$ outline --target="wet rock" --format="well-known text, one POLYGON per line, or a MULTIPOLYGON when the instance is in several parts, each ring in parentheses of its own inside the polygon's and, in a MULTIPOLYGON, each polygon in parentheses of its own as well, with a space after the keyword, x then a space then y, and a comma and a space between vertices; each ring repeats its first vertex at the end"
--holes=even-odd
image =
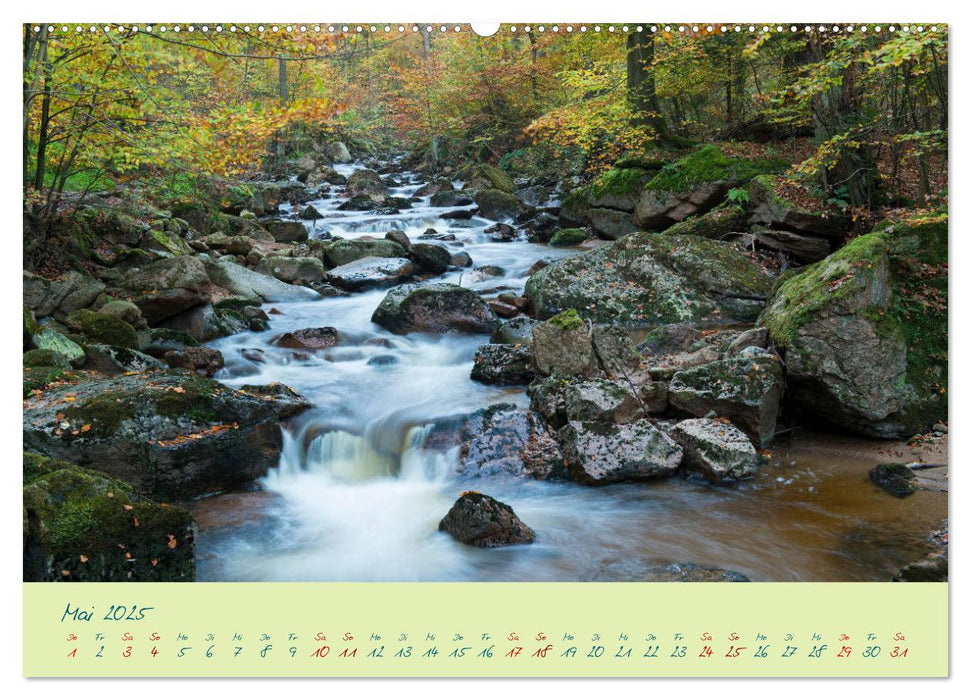
POLYGON ((643 480, 670 476, 678 470, 682 457, 682 448, 646 420, 642 420, 618 426, 600 423, 571 421, 558 431, 558 438, 571 478, 581 483, 596 485, 626 481, 643 480))
POLYGON ((314 221, 323 218, 323 216, 316 208, 311 205, 307 205, 299 212, 298 217, 303 220, 307 220, 314 221))
POLYGON ((416 243, 411 246, 410 253, 410 257, 416 264, 421 271, 433 274, 442 274, 447 270, 451 263, 451 255, 449 251, 442 246, 426 243, 416 243))
POLYGON ((689 563, 675 563, 667 565, 651 565, 635 561, 625 560, 607 564, 590 580, 595 581, 626 582, 674 582, 707 583, 750 582, 749 578, 743 574, 735 571, 712 567, 701 566, 689 563))
POLYGON ((726 359, 675 372, 669 387, 669 401, 671 405, 696 417, 706 417, 711 413, 729 419, 744 431, 758 447, 767 447, 774 435, 780 400, 783 392, 783 376, 779 361, 775 356, 767 353, 755 357, 726 359))
POLYGON ((384 298, 372 316, 373 322, 395 333, 423 332, 442 333, 452 331, 463 333, 490 333, 498 327, 499 323, 492 311, 477 293, 470 289, 447 283, 421 285, 405 285, 392 289, 384 298))
POLYGON ((899 498, 904 498, 913 494, 918 490, 917 478, 914 472, 904 464, 897 463, 879 464, 868 472, 872 482, 890 494, 899 498))
POLYGON ((471 257, 467 252, 462 251, 457 253, 452 254, 450 260, 451 265, 458 267, 470 267, 473 265, 473 261, 471 257))
POLYGON ((134 270, 121 281, 121 286, 134 294, 133 302, 139 307, 143 316, 149 324, 154 325, 194 307, 209 302, 210 298, 211 282, 204 264, 198 258, 187 256, 179 256, 171 258, 162 259, 149 264, 139 270, 134 270))
POLYGON ((313 350, 326 349, 337 345, 340 336, 336 328, 330 327, 318 327, 301 329, 285 333, 275 340, 274 344, 280 347, 295 349, 308 349, 313 350))
POLYGON ((600 246, 586 253, 555 262, 533 274, 526 283, 525 292, 539 318, 548 318, 565 309, 574 308, 584 318, 601 323, 644 326, 683 322, 755 320, 771 290, 772 280, 749 259, 726 244, 693 236, 660 236, 644 233, 634 233, 617 241, 600 246))
POLYGON ((301 221, 279 220, 267 220, 261 222, 263 226, 272 236, 275 241, 279 243, 298 243, 307 241, 309 236, 308 230, 301 221))
POLYGON ((239 351, 242 357, 252 362, 264 364, 266 360, 266 355, 265 351, 259 348, 246 348, 239 351))
POLYGON ((495 547, 508 545, 533 543, 536 534, 524 523, 520 520, 511 507, 488 496, 475 492, 465 492, 459 498, 439 524, 439 530, 446 532, 461 543, 480 547, 495 547))
POLYGON ((525 385, 532 381, 535 374, 533 367, 532 352, 528 346, 489 344, 478 347, 470 377, 475 381, 486 384, 497 385, 525 385))
POLYGON ((319 294, 312 289, 283 282, 271 276, 254 271, 225 258, 221 258, 206 265, 206 270, 214 283, 235 295, 264 302, 280 302, 310 300, 319 298, 319 294))
POLYGON ((727 422, 709 419, 691 419, 679 422, 669 433, 670 437, 684 449, 683 466, 688 470, 702 474, 709 482, 716 483, 750 478, 755 475, 760 463, 760 457, 746 435, 739 429, 727 422))
POLYGON ((487 301, 490 308, 498 318, 509 319, 519 315, 521 309, 497 299, 487 301))
POLYGON ((337 288, 351 292, 355 292, 391 286, 398 284, 413 276, 416 272, 416 266, 408 258, 382 257, 364 257, 334 268, 326 273, 326 281, 337 288))
POLYGON ((270 256, 263 259, 256 268, 257 273, 271 276, 286 283, 305 286, 322 280, 325 272, 323 264, 319 258, 307 257, 294 257, 270 256))
POLYGON ((484 233, 489 234, 493 240, 501 242, 510 242, 516 239, 518 236, 516 229, 509 225, 504 223, 497 223, 485 229, 484 233))
MULTIPOLYGON (((195 577, 194 546, 194 524, 187 510, 170 505, 153 502, 138 494, 127 484, 98 472, 59 462, 58 468, 25 484, 23 492, 24 520, 24 581, 192 581, 195 577)), ((29 458, 44 459, 25 452, 25 466, 29 458)))
POLYGON ((476 192, 474 200, 479 209, 481 215, 487 218, 496 220, 516 218, 523 210, 522 205, 514 195, 495 189, 487 189, 476 192))
POLYGON ((41 396, 30 397, 24 404, 23 436, 25 448, 59 459, 68 459, 127 482, 140 493, 166 499, 184 499, 239 487, 263 475, 276 464, 282 442, 276 413, 268 403, 236 391, 198 375, 169 372, 152 372, 109 378, 86 376, 48 387, 41 396))
POLYGON ((367 195, 386 195, 388 191, 387 185, 382 180, 379 174, 373 170, 365 169, 361 169, 356 171, 349 176, 347 182, 346 191, 350 196, 367 195))
POLYGON ((170 368, 185 369, 210 377, 224 367, 224 359, 221 351, 208 347, 194 347, 181 350, 171 350, 165 353, 163 359, 170 368))
POLYGON ((407 258, 407 248, 391 240, 379 239, 366 239, 362 238, 350 240, 338 239, 324 245, 322 251, 326 264, 330 267, 338 267, 366 257, 407 258))
POLYGON ((397 229, 393 229, 385 233, 385 239, 398 244, 406 251, 410 251, 412 244, 408 236, 404 231, 397 229))
POLYGON ((567 421, 594 422, 617 424, 631 423, 644 417, 645 413, 644 407, 638 397, 623 383, 604 380, 570 381, 563 388, 563 408, 567 421))
POLYGON ((133 349, 99 344, 94 344, 84 347, 86 359, 83 369, 95 371, 110 375, 128 373, 143 372, 162 368, 163 366, 157 359, 133 349))
POLYGON ((225 309, 218 311, 209 303, 192 309, 176 316, 167 319, 161 324, 167 328, 183 332, 200 342, 206 342, 222 337, 249 330, 249 323, 240 313, 231 309, 225 309))
POLYGON ((377 355, 369 359, 366 364, 369 366, 376 366, 380 367, 397 365, 400 361, 396 356, 390 355, 377 355))
POLYGON ((439 218, 446 220, 470 220, 473 216, 474 212, 469 209, 458 209, 441 214, 439 218))
POLYGON ((153 328, 139 333, 140 347, 143 352, 157 358, 163 357, 165 353, 171 350, 181 350, 188 347, 199 347, 199 342, 184 332, 165 328, 153 328))
POLYGON ((428 228, 419 237, 420 239, 427 240, 435 240, 447 242, 452 242, 456 240, 456 236, 453 234, 445 233, 441 233, 432 228, 428 228))
POLYGON ((467 206, 474 203, 472 198, 466 193, 454 191, 442 191, 436 193, 431 196, 430 201, 431 206, 444 208, 449 207, 467 206))
POLYGON ((767 306, 759 322, 768 328, 772 342, 785 349, 789 401, 800 413, 860 434, 884 438, 901 438, 925 431, 947 416, 947 310, 948 260, 947 217, 943 215, 881 226, 869 234, 857 237, 833 254, 783 282, 767 306))
POLYGON ((454 192, 454 186, 452 181, 444 177, 437 177, 416 190, 415 195, 420 197, 429 196, 439 193, 446 192, 454 192))
POLYGON ((287 419, 299 414, 313 405, 304 397, 285 384, 274 382, 262 385, 242 385, 238 391, 245 394, 257 397, 271 406, 281 420, 287 419))
POLYGON ((572 309, 534 326, 532 344, 536 369, 540 374, 547 375, 581 376, 592 377, 598 370, 589 326, 572 309))
POLYGON ((578 245, 590 237, 586 229, 580 228, 567 228, 559 230, 553 235, 548 244, 553 247, 561 247, 574 246, 578 245))
POLYGON ((531 346, 533 330, 538 322, 526 316, 519 316, 505 322, 494 332, 490 338, 491 343, 531 346))

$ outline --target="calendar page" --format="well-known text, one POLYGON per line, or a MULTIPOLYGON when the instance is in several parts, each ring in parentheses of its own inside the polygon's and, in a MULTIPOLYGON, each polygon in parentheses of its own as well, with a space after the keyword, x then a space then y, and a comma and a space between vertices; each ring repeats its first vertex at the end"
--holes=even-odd
POLYGON ((23 675, 30 677, 945 677, 948 668, 948 72, 948 25, 934 22, 646 22, 624 22, 66 22, 30 22, 22 25, 23 121, 23 675))

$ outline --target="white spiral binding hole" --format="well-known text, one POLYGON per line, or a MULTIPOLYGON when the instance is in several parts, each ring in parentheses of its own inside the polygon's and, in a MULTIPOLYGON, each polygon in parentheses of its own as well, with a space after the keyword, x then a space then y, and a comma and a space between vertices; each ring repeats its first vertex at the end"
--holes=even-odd
MULTIPOLYGON (((419 25, 387 24, 350 25, 296 24, 279 25, 197 24, 70 25, 53 23, 46 25, 48 34, 53 38, 71 33, 156 33, 164 34, 169 32, 195 34, 245 33, 272 34, 310 33, 347 34, 387 34, 411 32, 476 34, 464 25, 434 24, 419 25)), ((856 32, 893 33, 900 31, 908 33, 938 32, 939 25, 900 25, 891 23, 886 25, 878 24, 788 25, 780 24, 675 24, 653 25, 578 24, 508 25, 501 28, 498 33, 506 32, 515 35, 519 33, 604 33, 657 32, 699 35, 730 32, 756 34, 808 33, 835 34, 856 32)), ((31 29, 36 33, 41 32, 43 24, 34 24, 31 29)))

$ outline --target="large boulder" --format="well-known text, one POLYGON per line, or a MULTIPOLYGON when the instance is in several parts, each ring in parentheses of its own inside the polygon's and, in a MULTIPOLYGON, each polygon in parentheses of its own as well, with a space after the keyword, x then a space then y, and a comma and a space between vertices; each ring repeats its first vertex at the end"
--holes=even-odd
POLYGON ((930 428, 936 422, 947 419, 948 335, 947 293, 948 287, 947 216, 937 215, 880 226, 870 234, 860 236, 830 256, 781 284, 759 322, 768 329, 773 342, 785 349, 788 395, 791 405, 808 416, 863 435, 887 438, 907 437, 930 428))
POLYGON ((211 303, 195 307, 176 316, 166 319, 161 325, 171 330, 180 331, 201 342, 207 342, 222 337, 249 330, 250 326, 246 318, 239 312, 228 308, 216 309, 211 303))
POLYGON ((508 193, 516 192, 516 185, 512 178, 497 166, 489 164, 476 164, 462 167, 457 174, 459 179, 463 180, 465 189, 476 190, 492 189, 508 193))
POLYGON ((535 374, 532 352, 528 346, 505 344, 489 344, 478 347, 471 373, 471 379, 485 384, 498 385, 525 385, 532 381, 535 374))
POLYGON ((211 282, 205 265, 198 258, 185 255, 160 259, 130 273, 121 281, 121 286, 133 294, 133 301, 139 308, 143 316, 149 324, 154 325, 194 307, 209 302, 211 298, 211 282))
POLYGON ((254 271, 224 257, 207 264, 205 268, 215 284, 237 296, 269 302, 305 301, 319 298, 320 294, 309 288, 285 283, 271 276, 254 271))
POLYGON ((745 433, 729 423, 721 420, 707 419, 689 419, 680 422, 670 431, 670 435, 684 450, 683 465, 687 470, 697 472, 713 483, 720 483, 754 477, 760 464, 760 457, 745 433))
POLYGON ((162 499, 184 499, 239 487, 264 475, 277 461, 282 442, 278 419, 271 402, 229 389, 215 381, 189 373, 153 372, 109 378, 84 376, 47 387, 44 393, 25 400, 23 415, 23 437, 25 448, 58 458, 70 460, 131 484, 138 492, 162 499))
POLYGON ((151 356, 129 348, 98 344, 91 344, 84 347, 86 359, 84 366, 84 370, 91 370, 107 374, 116 374, 142 372, 163 368, 163 366, 158 360, 151 356))
POLYGON ((786 194, 785 183, 781 178, 769 175, 763 175, 753 179, 749 186, 749 200, 753 211, 752 218, 753 223, 765 225, 774 229, 781 229, 837 241, 841 240, 848 232, 851 227, 851 223, 846 215, 825 204, 821 204, 814 210, 794 201, 792 197, 786 194))
POLYGON ((729 189, 743 183, 764 172, 778 169, 780 164, 728 157, 714 146, 708 145, 679 160, 667 165, 645 185, 637 201, 634 212, 634 224, 643 230, 660 231, 691 216, 704 214, 722 202, 729 189))
POLYGON ((496 220, 513 219, 522 212, 523 206, 515 195, 495 189, 485 189, 477 192, 473 200, 479 208, 480 214, 487 218, 496 220))
POLYGON ((647 420, 640 420, 632 423, 618 425, 590 422, 571 421, 558 431, 559 442, 571 477, 581 483, 599 485, 624 481, 636 481, 670 476, 678 470, 682 459, 682 448, 647 420))
POLYGON ((761 350, 757 353, 719 360, 675 372, 669 386, 668 400, 672 406, 695 417, 706 417, 711 413, 730 420, 741 428, 760 447, 767 447, 773 438, 784 386, 781 364, 776 356, 761 350))
POLYGON ((469 491, 462 494, 439 524, 439 530, 447 533, 461 543, 485 548, 519 544, 531 544, 536 538, 535 532, 519 519, 511 507, 488 496, 477 492, 469 491))
POLYGON ((572 307, 584 318, 597 322, 641 326, 679 322, 724 321, 728 320, 749 321, 757 317, 772 289, 772 279, 747 257, 727 244, 694 236, 662 236, 646 233, 635 233, 586 253, 552 263, 532 275, 527 282, 525 292, 538 318, 545 319, 572 307))
POLYGON ((385 239, 363 239, 338 239, 324 245, 322 251, 325 263, 330 267, 338 267, 366 257, 407 258, 407 250, 397 242, 385 239))
POLYGON ((584 381, 571 381, 562 385, 563 397, 563 411, 567 421, 592 422, 615 424, 631 423, 644 417, 645 413, 644 407, 639 397, 634 394, 630 386, 623 382, 616 382, 605 379, 596 379, 584 381))
POLYGON ((256 269, 258 273, 269 275, 283 282, 304 286, 321 281, 325 272, 323 264, 319 258, 309 257, 297 257, 269 256, 260 261, 256 269))
POLYGON ((52 315, 61 320, 68 314, 76 310, 90 306, 105 291, 105 285, 99 281, 83 275, 75 271, 70 271, 58 280, 50 280, 23 270, 23 304, 33 312, 37 319, 52 315))
POLYGON ((23 491, 24 523, 24 543, 23 572, 25 581, 148 581, 169 582, 194 580, 194 524, 189 513, 182 508, 150 501, 123 482, 100 473, 62 462, 53 462, 33 453, 25 453, 25 485, 23 491), (40 472, 40 476, 28 477, 30 472, 40 472))
POLYGON ((280 347, 302 350, 315 350, 331 348, 339 343, 339 334, 336 328, 330 327, 315 327, 296 330, 282 334, 279 338, 275 339, 274 343, 280 347))
POLYGON ((333 286, 346 291, 355 292, 396 285, 414 276, 416 269, 414 264, 406 258, 392 257, 379 257, 367 256, 334 268, 327 272, 325 276, 326 281, 333 286))
POLYGON ((85 353, 82 347, 61 333, 51 328, 41 328, 31 337, 30 344, 35 350, 45 351, 56 354, 73 367, 81 367, 85 361, 85 353))
POLYGON ((114 316, 95 312, 89 309, 80 309, 69 314, 65 320, 66 324, 71 331, 81 335, 93 343, 109 345, 123 348, 136 349, 140 346, 134 326, 114 316))
POLYGON ((447 283, 436 283, 423 285, 405 285, 392 289, 381 302, 371 317, 373 322, 398 334, 413 332, 442 333, 452 331, 463 333, 490 333, 498 328, 499 321, 486 302, 474 290, 447 283))
POLYGON ((591 330, 573 309, 568 309, 545 321, 535 325, 532 330, 532 345, 535 367, 541 375, 594 376, 598 370, 593 344, 591 330))
POLYGON ((445 272, 451 264, 451 253, 444 247, 439 245, 426 243, 415 243, 410 246, 410 252, 411 258, 417 265, 420 270, 427 273, 436 274, 441 274, 445 272))
POLYGON ((362 195, 377 195, 382 196, 387 194, 388 190, 387 186, 382 180, 378 172, 367 169, 362 169, 354 172, 348 177, 346 189, 347 194, 352 197, 362 195))
POLYGON ((279 243, 296 243, 308 241, 309 233, 306 227, 301 221, 283 220, 267 220, 261 222, 263 226, 272 236, 275 241, 279 243))
POLYGON ((731 206, 720 206, 699 216, 689 217, 669 227, 663 231, 667 235, 693 235, 716 240, 724 240, 729 234, 747 231, 748 227, 748 222, 745 210, 740 206, 735 205, 731 206))

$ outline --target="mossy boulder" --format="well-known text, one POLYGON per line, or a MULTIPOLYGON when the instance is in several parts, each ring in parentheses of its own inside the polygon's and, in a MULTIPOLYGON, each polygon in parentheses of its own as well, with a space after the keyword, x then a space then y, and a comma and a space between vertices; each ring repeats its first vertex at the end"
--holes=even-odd
POLYGON ((578 224, 589 224, 600 230, 594 223, 594 218, 607 222, 611 210, 615 214, 626 213, 624 219, 633 228, 632 214, 644 186, 652 177, 652 171, 636 167, 616 167, 603 173, 589 184, 573 191, 564 199, 561 209, 561 216, 564 220, 578 224))
POLYGON ((422 285, 403 285, 390 290, 371 317, 371 321, 398 334, 413 332, 443 333, 452 331, 463 333, 491 333, 499 327, 499 321, 486 302, 473 290, 448 283, 437 283, 422 285))
POLYGON ((23 348, 27 349, 30 343, 30 339, 38 330, 38 326, 32 311, 24 304, 23 307, 23 348))
POLYGON ((33 349, 23 354, 22 363, 24 367, 52 367, 67 368, 71 366, 70 362, 62 355, 50 349, 33 349))
POLYGON ((86 362, 84 366, 85 370, 91 370, 111 375, 133 372, 143 372, 164 367, 158 360, 151 356, 130 348, 98 344, 85 345, 86 362))
POLYGON ((708 145, 678 160, 666 165, 645 184, 634 209, 634 224, 643 230, 660 231, 675 223, 687 218, 705 213, 723 201, 728 190, 766 172, 776 172, 781 168, 781 163, 729 157, 716 147, 708 145))
POLYGON ((261 222, 263 227, 268 231, 276 242, 281 243, 295 243, 306 242, 309 237, 309 232, 302 222, 289 220, 275 219, 261 222))
POLYGON ((97 309, 98 313, 112 316, 128 323, 135 327, 142 322, 142 318, 141 311, 138 306, 129 301, 118 299, 110 299, 97 309))
POLYGON ((793 231, 839 241, 847 234, 851 226, 851 222, 845 214, 824 203, 819 203, 813 207, 795 201, 791 196, 787 196, 783 180, 777 176, 763 175, 753 179, 749 186, 749 199, 752 210, 752 222, 777 229, 793 231))
POLYGON ((178 234, 171 232, 167 232, 158 228, 151 228, 143 235, 141 248, 148 250, 152 250, 173 255, 191 255, 193 251, 185 241, 178 234))
POLYGON ((63 463, 37 465, 38 460, 25 454, 25 483, 28 470, 34 478, 24 486, 23 499, 25 518, 24 547, 24 581, 150 581, 169 582, 194 580, 194 524, 187 510, 147 500, 138 494, 127 484, 103 474, 63 463))
POLYGON ((443 246, 427 243, 419 243, 411 244, 409 249, 411 258, 422 272, 433 274, 441 274, 445 272, 451 264, 451 253, 443 246))
POLYGON ((268 256, 261 261, 255 270, 262 274, 270 275, 283 282, 305 286, 309 284, 318 282, 323 279, 325 271, 323 263, 319 258, 307 257, 268 256))
POLYGON ((140 333, 141 348, 143 352, 157 358, 163 357, 167 351, 176 351, 191 347, 198 347, 200 343, 185 332, 166 328, 154 328, 140 333))
POLYGON ((555 262, 531 275, 524 290, 538 318, 547 319, 565 309, 574 308, 581 317, 601 323, 613 323, 631 326, 650 326, 667 323, 724 320, 752 321, 758 316, 772 288, 772 279, 746 256, 726 244, 693 236, 662 236, 646 233, 636 233, 583 254, 555 262))
POLYGON ((864 435, 887 438, 906 437, 929 429, 934 423, 947 419, 948 333, 947 327, 948 251, 946 214, 939 213, 879 226, 871 233, 858 237, 833 254, 780 285, 759 322, 768 328, 772 341, 785 349, 789 398, 794 407, 809 416, 864 435))
POLYGON ((279 422, 271 402, 230 389, 214 381, 191 373, 151 372, 107 378, 97 374, 67 377, 25 400, 23 415, 24 447, 55 458, 66 459, 130 483, 139 493, 158 498, 187 498, 236 488, 264 475, 277 461, 281 444, 279 422))
POLYGON ((732 206, 718 207, 702 215, 688 218, 669 227, 662 232, 668 235, 692 235, 717 240, 723 240, 728 234, 746 231, 748 227, 747 214, 741 206, 733 205, 732 206))
POLYGON ((668 396, 671 405, 683 412, 696 417, 706 417, 711 413, 730 420, 739 427, 760 447, 767 447, 774 436, 780 403, 784 388, 782 367, 778 357, 763 351, 743 356, 719 360, 676 372, 669 385, 668 396))
POLYGON ((548 244, 552 247, 561 247, 574 246, 578 245, 590 237, 586 229, 580 228, 568 228, 566 229, 560 229, 553 235, 548 244))
POLYGON ((479 211, 482 216, 493 220, 514 219, 522 212, 523 206, 515 195, 496 189, 485 189, 477 192, 474 198, 475 203, 479 207, 479 211))
POLYGON ((378 172, 367 169, 362 169, 354 172, 348 178, 346 187, 346 191, 349 196, 370 195, 385 195, 388 191, 388 187, 382 180, 378 172))
POLYGON ((211 283, 203 262, 197 258, 189 256, 178 256, 171 258, 164 258, 132 271, 122 281, 121 286, 133 294, 131 301, 137 305, 148 323, 153 325, 198 305, 206 303, 211 299, 211 283))
POLYGON ((457 174, 458 178, 464 181, 464 189, 477 190, 492 189, 512 194, 516 189, 515 183, 512 178, 499 167, 489 164, 473 164, 460 169, 457 174))
POLYGON ((407 250, 397 242, 385 239, 339 239, 322 246, 322 255, 327 266, 331 268, 338 267, 366 257, 407 258, 407 250))
POLYGON ((132 349, 138 349, 139 345, 137 334, 133 326, 118 317, 93 311, 89 309, 80 309, 69 314, 66 319, 66 323, 69 329, 94 343, 132 349))
POLYGON ((51 328, 44 327, 37 331, 31 338, 30 344, 34 349, 49 351, 61 356, 73 367, 79 367, 85 363, 85 353, 81 346, 61 333, 51 328))

